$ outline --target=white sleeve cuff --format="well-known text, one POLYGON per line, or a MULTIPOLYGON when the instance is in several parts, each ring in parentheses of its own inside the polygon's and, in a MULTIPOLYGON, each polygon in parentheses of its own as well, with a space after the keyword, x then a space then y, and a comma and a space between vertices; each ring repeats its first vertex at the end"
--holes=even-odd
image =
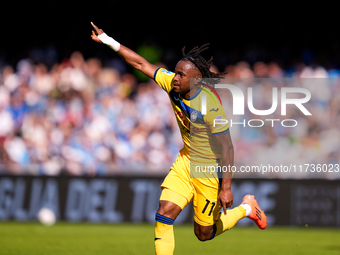
POLYGON ((102 42, 110 47, 115 51, 118 51, 120 48, 120 43, 116 41, 111 37, 106 34, 107 33, 103 33, 97 36, 102 42))

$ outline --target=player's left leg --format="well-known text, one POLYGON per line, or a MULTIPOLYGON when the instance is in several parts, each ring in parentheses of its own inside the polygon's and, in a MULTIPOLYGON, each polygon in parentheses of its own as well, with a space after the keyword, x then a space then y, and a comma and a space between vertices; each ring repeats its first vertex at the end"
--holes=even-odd
MULTIPOLYGON (((210 240, 235 226, 235 225, 241 218, 247 217, 253 220, 260 229, 265 229, 267 225, 267 220, 266 216, 259 206, 254 196, 252 195, 246 195, 243 199, 241 205, 232 209, 228 210, 226 216, 220 208, 216 209, 214 213, 214 224, 206 226, 207 222, 205 221, 200 221, 197 216, 195 219, 195 233, 199 240, 203 241, 210 240)), ((195 215, 196 217, 196 210, 195 215)))
POLYGON ((246 216, 246 210, 243 205, 227 210, 226 216, 221 209, 217 204, 217 198, 215 202, 211 202, 206 199, 206 204, 203 208, 201 205, 199 209, 195 210, 195 224, 194 228, 195 234, 200 241, 212 240, 215 236, 219 235, 225 231, 230 229, 235 226, 238 221, 246 216), (207 213, 205 212, 208 210, 212 210, 207 213), (213 208, 216 205, 215 211, 213 208), (203 209, 206 208, 206 210, 203 209))
POLYGON ((254 195, 245 195, 242 202, 240 206, 227 211, 226 215, 220 210, 219 212, 215 212, 215 222, 214 229, 215 233, 214 233, 212 238, 219 235, 225 231, 231 229, 236 224, 238 220, 242 219, 243 217, 247 217, 255 222, 257 226, 261 229, 265 229, 267 225, 267 218, 263 211, 259 206, 256 200, 254 195))
POLYGON ((194 218, 195 225, 194 230, 197 237, 200 241, 204 241, 213 239, 217 235, 234 226, 238 220, 242 219, 246 214, 246 210, 241 206, 227 211, 226 215, 220 213, 221 208, 219 207, 217 199, 219 191, 219 182, 217 178, 193 178, 192 182, 195 188, 193 203, 195 213, 194 218))
POLYGON ((227 210, 227 212, 225 215, 223 211, 219 210, 219 212, 215 212, 215 218, 214 231, 215 231, 212 237, 213 238, 234 227, 237 222, 241 219, 247 216, 246 211, 246 210, 243 205, 241 205, 231 209, 227 210))
POLYGON ((225 231, 231 229, 241 218, 247 217, 253 220, 261 229, 265 228, 267 224, 265 215, 258 205, 254 197, 250 195, 245 196, 241 205, 227 211, 227 215, 223 213, 217 203, 217 199, 219 191, 219 181, 212 178, 196 178, 191 180, 195 188, 193 202, 195 214, 194 216, 195 226, 195 233, 199 240, 204 241, 213 239, 215 236, 219 235, 225 231))
POLYGON ((241 206, 235 208, 228 210, 226 215, 225 216, 223 212, 219 212, 217 219, 213 225, 205 226, 200 224, 195 221, 195 225, 194 228, 195 234, 200 241, 205 241, 213 239, 215 236, 219 235, 225 231, 230 229, 235 226, 236 223, 241 219, 245 217, 245 209, 241 206))

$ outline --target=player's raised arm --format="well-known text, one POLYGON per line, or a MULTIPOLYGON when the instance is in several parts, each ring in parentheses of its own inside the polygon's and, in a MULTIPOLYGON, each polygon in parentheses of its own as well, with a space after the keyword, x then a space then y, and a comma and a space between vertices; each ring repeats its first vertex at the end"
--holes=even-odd
POLYGON ((123 58, 125 62, 132 66, 134 68, 140 71, 146 75, 151 78, 153 78, 154 72, 156 71, 157 67, 149 62, 141 56, 137 54, 137 53, 126 47, 122 45, 111 37, 108 36, 103 30, 98 28, 92 21, 91 23, 94 29, 92 32, 91 38, 95 41, 99 43, 103 43, 107 45, 115 51, 123 58))

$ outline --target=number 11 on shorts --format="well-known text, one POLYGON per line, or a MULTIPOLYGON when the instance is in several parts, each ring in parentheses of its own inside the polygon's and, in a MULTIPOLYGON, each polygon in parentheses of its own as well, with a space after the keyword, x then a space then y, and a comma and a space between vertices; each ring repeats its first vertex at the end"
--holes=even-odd
MULTIPOLYGON (((210 203, 210 201, 206 199, 206 204, 202 211, 202 213, 203 215, 206 211, 210 203)), ((216 202, 212 202, 211 208, 208 215, 209 216, 211 215, 216 204, 216 202)))

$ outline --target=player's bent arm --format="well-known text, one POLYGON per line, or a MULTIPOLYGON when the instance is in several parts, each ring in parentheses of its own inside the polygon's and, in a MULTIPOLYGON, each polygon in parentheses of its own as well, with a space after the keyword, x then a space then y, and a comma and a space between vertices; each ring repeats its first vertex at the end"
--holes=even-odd
POLYGON ((156 66, 148 62, 147 60, 130 49, 122 45, 116 41, 112 38, 106 35, 102 29, 100 29, 95 25, 91 22, 92 26, 96 30, 92 32, 91 38, 95 41, 99 43, 103 43, 107 45, 115 51, 123 58, 125 62, 132 66, 134 68, 142 72, 149 77, 152 78, 157 68, 156 66))
POLYGON ((232 169, 234 162, 234 151, 230 135, 230 132, 226 132, 228 133, 223 133, 219 135, 215 136, 218 143, 221 147, 222 149, 221 153, 222 165, 222 169, 228 169, 228 171, 222 171, 222 177, 221 190, 218 196, 218 203, 221 208, 222 206, 225 216, 227 212, 225 208, 231 207, 233 203, 233 196, 231 191, 232 169))
POLYGON ((215 136, 218 143, 221 147, 221 160, 222 166, 225 166, 228 171, 223 172, 222 176, 222 180, 221 189, 225 188, 230 189, 231 185, 232 173, 232 168, 234 165, 234 149, 230 135, 230 132, 226 132, 228 133, 223 133, 219 135, 215 136))

